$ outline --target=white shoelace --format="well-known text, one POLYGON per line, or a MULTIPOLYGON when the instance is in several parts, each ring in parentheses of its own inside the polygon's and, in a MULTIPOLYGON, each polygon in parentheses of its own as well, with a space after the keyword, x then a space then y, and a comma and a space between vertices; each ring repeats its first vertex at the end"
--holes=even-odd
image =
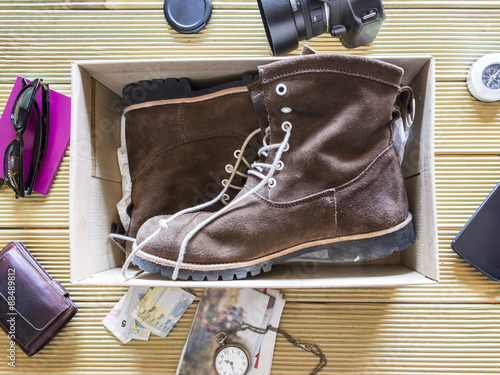
POLYGON ((197 232, 203 228, 208 224, 223 214, 239 202, 246 198, 260 189, 267 183, 274 181, 268 186, 272 187, 276 185, 276 181, 272 177, 276 170, 282 169, 284 165, 280 160, 283 153, 288 150, 289 146, 288 142, 291 134, 292 124, 286 120, 281 126, 283 131, 285 132, 285 136, 281 143, 268 145, 267 140, 270 134, 269 127, 263 140, 264 146, 259 149, 258 155, 268 156, 269 151, 277 149, 274 159, 272 164, 256 162, 252 163, 252 168, 247 172, 261 179, 261 182, 244 194, 240 196, 199 224, 187 234, 182 243, 172 277, 172 280, 176 280, 185 255, 188 242, 195 236, 197 232), (270 170, 265 176, 263 173, 264 169, 270 170))
MULTIPOLYGON (((224 186, 223 190, 213 199, 205 203, 179 211, 168 219, 161 219, 158 224, 159 226, 155 231, 138 245, 136 239, 128 236, 112 233, 108 235, 126 254, 126 251, 117 240, 123 240, 133 242, 132 250, 122 267, 122 275, 125 280, 128 279, 126 275, 127 271, 134 256, 148 243, 152 240, 163 230, 168 229, 168 223, 169 223, 180 215, 199 211, 216 203, 221 200, 225 203, 225 197, 226 193, 229 188, 236 188, 231 183, 236 175, 242 175, 238 170, 241 162, 248 164, 243 155, 245 150, 252 138, 261 132, 260 128, 253 131, 245 140, 240 150, 235 150, 235 155, 237 159, 230 176, 224 186)), ((142 271, 135 274, 132 278, 137 277, 142 271)))
MULTIPOLYGON (((260 189, 267 183, 272 187, 276 186, 276 181, 272 178, 275 172, 282 169, 284 165, 281 161, 282 154, 288 150, 289 146, 288 142, 290 137, 292 126, 291 122, 285 121, 281 126, 285 134, 284 138, 281 143, 271 144, 266 144, 270 134, 269 128, 266 129, 266 134, 263 139, 263 146, 258 150, 258 155, 267 157, 270 151, 277 149, 272 164, 255 162, 251 164, 251 169, 247 172, 261 179, 261 181, 256 186, 241 196, 232 201, 198 225, 186 235, 182 243, 173 273, 172 280, 176 280, 185 255, 188 242, 196 235, 196 233, 212 221, 223 214, 239 202, 260 189), (269 170, 267 174, 263 173, 265 169, 269 170)), ((178 212, 167 219, 161 219, 158 224, 160 226, 149 236, 138 245, 136 239, 122 235, 114 234, 108 235, 113 239, 120 239, 129 241, 133 241, 133 247, 122 268, 122 275, 125 280, 128 279, 126 274, 129 266, 133 258, 143 247, 157 236, 163 230, 168 229, 168 224, 180 215, 199 211, 214 204, 219 201, 230 187, 228 182, 219 195, 210 201, 178 212)), ((250 134, 241 149, 244 150, 251 138, 261 130, 259 129, 250 134)), ((229 182, 235 174, 241 160, 239 159, 234 167, 229 182)), ((239 158, 242 157, 243 152, 240 152, 239 158)))

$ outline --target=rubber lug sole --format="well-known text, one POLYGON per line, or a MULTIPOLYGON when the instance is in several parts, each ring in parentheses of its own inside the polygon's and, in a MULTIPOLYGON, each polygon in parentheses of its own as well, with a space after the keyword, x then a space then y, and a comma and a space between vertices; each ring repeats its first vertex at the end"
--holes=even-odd
POLYGON ((328 253, 331 260, 336 263, 366 261, 387 257, 396 251, 401 251, 407 248, 413 244, 415 240, 415 234, 412 221, 408 225, 395 232, 376 237, 355 240, 351 241, 335 243, 329 245, 328 253))
POLYGON ((186 78, 182 78, 178 79, 174 78, 146 80, 141 81, 127 85, 122 92, 123 107, 127 107, 131 105, 143 103, 152 101, 194 97, 212 93, 228 88, 249 85, 258 78, 254 75, 246 74, 239 80, 227 82, 211 87, 199 89, 192 86, 191 81, 186 78))
MULTIPOLYGON (((413 244, 415 240, 415 234, 413 224, 411 221, 404 227, 394 232, 375 237, 326 244, 305 248, 286 255, 274 258, 267 261, 244 267, 224 270, 204 271, 181 269, 179 271, 177 279, 182 280, 204 281, 231 280, 244 279, 250 276, 254 276, 258 275, 262 272, 269 272, 274 264, 282 263, 286 260, 302 255, 320 251, 327 250, 330 258, 334 263, 357 262, 367 261, 382 258, 390 255, 394 252, 404 250, 413 244)), ((172 278, 173 268, 154 263, 142 258, 135 256, 131 262, 144 271, 151 273, 161 273, 161 275, 168 278, 172 278)))

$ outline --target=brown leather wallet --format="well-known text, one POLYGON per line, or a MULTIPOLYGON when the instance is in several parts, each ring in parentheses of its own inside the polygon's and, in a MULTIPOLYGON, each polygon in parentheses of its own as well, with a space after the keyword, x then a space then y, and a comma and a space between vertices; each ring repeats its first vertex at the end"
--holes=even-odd
POLYGON ((11 341, 15 341, 28 356, 32 356, 52 340, 55 336, 71 319, 77 313, 77 306, 69 299, 69 294, 61 284, 52 278, 40 265, 21 242, 10 242, 0 253, 0 325, 7 334, 11 341))

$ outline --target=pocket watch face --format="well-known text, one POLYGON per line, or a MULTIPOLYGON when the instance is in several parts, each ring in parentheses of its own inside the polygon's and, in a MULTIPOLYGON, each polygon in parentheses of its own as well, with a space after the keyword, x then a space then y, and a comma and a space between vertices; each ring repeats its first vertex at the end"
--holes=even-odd
POLYGON ((219 375, 245 375, 247 372, 250 366, 249 356, 244 348, 238 345, 234 344, 229 344, 223 346, 217 350, 214 360, 215 369, 219 375))
POLYGON ((481 76, 483 84, 489 89, 492 90, 500 90, 500 64, 495 63, 490 65, 485 68, 484 69, 481 76))

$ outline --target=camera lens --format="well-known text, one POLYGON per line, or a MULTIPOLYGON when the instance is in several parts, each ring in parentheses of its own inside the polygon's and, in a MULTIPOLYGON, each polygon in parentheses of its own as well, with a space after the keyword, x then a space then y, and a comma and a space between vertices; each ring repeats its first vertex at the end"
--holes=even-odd
POLYGON ((327 27, 328 21, 324 3, 319 0, 258 0, 258 4, 269 44, 274 55, 283 55, 297 48, 300 40, 310 39, 327 31, 327 27))
POLYGON ((298 46, 298 38, 292 10, 289 4, 289 0, 258 0, 258 4, 268 41, 272 51, 275 56, 284 54, 297 48, 298 46))

